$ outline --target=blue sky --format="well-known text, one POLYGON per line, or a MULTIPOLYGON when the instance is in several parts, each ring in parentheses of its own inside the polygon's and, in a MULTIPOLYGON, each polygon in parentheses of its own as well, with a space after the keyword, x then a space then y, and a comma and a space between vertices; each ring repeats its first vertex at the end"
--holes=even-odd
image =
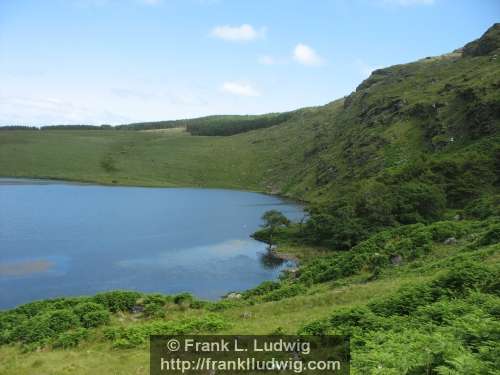
POLYGON ((479 36, 500 17, 500 1, 492 0, 245 0, 0 0, 0 124, 9 124, 120 123, 184 118, 215 114, 248 114, 290 110, 306 106, 321 105, 348 94, 375 68, 412 61, 424 57, 448 52, 479 36))

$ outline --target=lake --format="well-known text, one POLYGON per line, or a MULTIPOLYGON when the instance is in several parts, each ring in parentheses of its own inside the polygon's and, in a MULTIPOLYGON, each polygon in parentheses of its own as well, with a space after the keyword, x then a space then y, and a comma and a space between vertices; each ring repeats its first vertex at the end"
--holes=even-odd
POLYGON ((267 210, 278 209, 292 220, 299 220, 303 214, 302 207, 275 197, 257 193, 214 189, 114 187, 58 182, 9 179, 0 179, 0 310, 35 300, 65 296, 89 295, 101 291, 120 289, 167 293, 190 292, 201 298, 215 299, 229 292, 251 288, 266 280, 276 279, 282 270, 292 264, 266 256, 266 245, 249 237, 261 224, 261 215, 267 210))

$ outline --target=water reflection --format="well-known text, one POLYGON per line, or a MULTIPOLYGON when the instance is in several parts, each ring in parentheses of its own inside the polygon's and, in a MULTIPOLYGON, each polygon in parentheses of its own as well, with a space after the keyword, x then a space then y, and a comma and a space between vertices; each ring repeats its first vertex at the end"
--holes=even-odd
POLYGON ((272 251, 267 247, 266 251, 259 253, 259 261, 263 268, 270 270, 281 268, 284 266, 289 267, 293 266, 295 263, 289 260, 286 260, 278 256, 272 251))
POLYGON ((276 279, 289 263, 267 252, 266 245, 248 237, 260 227, 262 213, 277 208, 293 220, 300 220, 303 214, 302 208, 273 196, 246 192, 211 189, 178 189, 110 187, 51 182, 8 180, 3 184, 0 178, 0 310, 33 300, 72 295, 86 295, 113 289, 132 289, 147 292, 175 293, 188 291, 202 298, 215 299, 231 291, 248 289, 266 280, 276 279))

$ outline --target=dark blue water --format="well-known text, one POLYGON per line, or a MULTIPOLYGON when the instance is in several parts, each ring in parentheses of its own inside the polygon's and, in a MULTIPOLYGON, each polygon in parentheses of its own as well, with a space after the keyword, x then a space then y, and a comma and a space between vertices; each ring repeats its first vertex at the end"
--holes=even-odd
POLYGON ((130 289, 148 292, 174 293, 188 291, 202 298, 214 299, 230 291, 242 290, 255 286, 264 280, 275 279, 287 264, 267 258, 264 244, 248 238, 261 224, 260 217, 266 210, 279 209, 292 220, 302 217, 301 207, 274 197, 255 193, 210 189, 175 189, 112 187, 0 179, 0 310, 35 300, 63 296, 86 295, 113 289, 130 289))

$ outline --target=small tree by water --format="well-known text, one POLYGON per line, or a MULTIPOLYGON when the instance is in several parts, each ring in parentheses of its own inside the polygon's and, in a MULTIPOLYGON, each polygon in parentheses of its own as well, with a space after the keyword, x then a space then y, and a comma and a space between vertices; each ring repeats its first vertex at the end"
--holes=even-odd
POLYGON ((261 226, 265 229, 269 231, 269 243, 270 247, 273 243, 272 240, 273 236, 278 228, 283 226, 287 226, 291 223, 280 211, 276 210, 270 210, 263 213, 262 219, 265 223, 261 226))

